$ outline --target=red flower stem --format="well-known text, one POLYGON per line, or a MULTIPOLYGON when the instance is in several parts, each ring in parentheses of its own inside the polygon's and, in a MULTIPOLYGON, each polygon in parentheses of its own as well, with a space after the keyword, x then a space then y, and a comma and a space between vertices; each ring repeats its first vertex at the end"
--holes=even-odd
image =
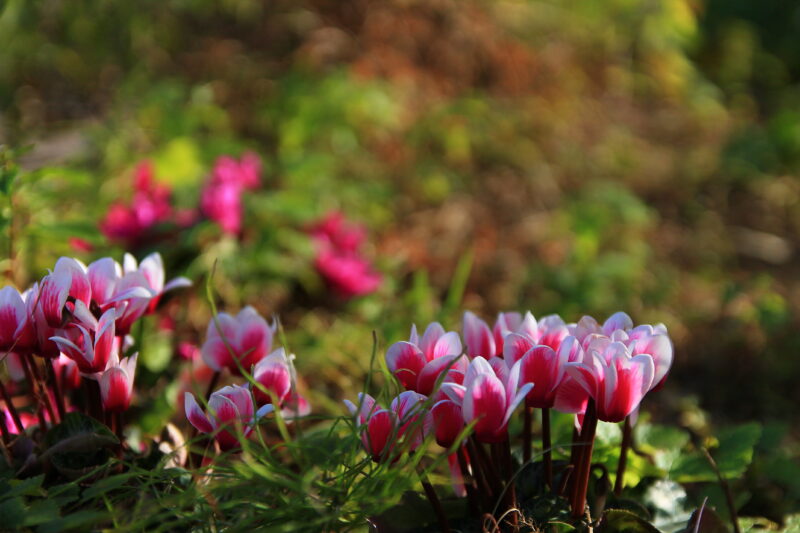
MULTIPOLYGON (((0 432, 2 435, 2 441, 4 449, 4 453, 8 449, 11 439, 10 434, 5 422, 5 416, 0 416, 0 432)), ((7 460, 9 454, 5 453, 7 460)), ((10 460, 7 464, 11 464, 10 460)))
POLYGON ((457 458, 464 482, 464 484, 467 494, 467 498, 469 505, 469 512, 480 511, 480 504, 476 490, 474 477, 470 473, 466 458, 466 453, 464 445, 460 446, 456 452, 457 458))
POLYGON ((36 380, 37 386, 39 393, 43 398, 45 407, 50 417, 50 420, 54 423, 58 420, 55 415, 56 411, 53 409, 50 395, 40 372, 38 364, 32 355, 30 357, 30 363, 33 374, 36 380))
POLYGON ((594 400, 590 398, 589 400, 580 435, 580 444, 582 448, 574 489, 572 501, 572 516, 575 518, 583 517, 585 513, 586 498, 590 473, 593 445, 597 424, 597 420, 594 400))
POLYGON ((14 405, 11 397, 8 392, 1 380, 0 383, 0 393, 9 412, 17 428, 18 433, 22 433, 25 429, 21 421, 21 419, 14 405))
POLYGON ((553 485, 553 477, 552 458, 551 447, 552 449, 551 438, 550 409, 548 408, 542 408, 542 443, 544 455, 545 481, 548 487, 552 489, 553 485))
POLYGON ((578 465, 580 460, 582 448, 580 442, 580 433, 576 426, 573 425, 572 444, 571 444, 569 465, 571 468, 568 481, 564 484, 565 492, 566 493, 572 494, 574 487, 577 474, 578 465))
POLYGON ((525 405, 523 409, 524 415, 523 440, 523 462, 527 463, 531 460, 532 454, 532 408, 525 405))
POLYGON ((46 419, 44 415, 44 410, 43 401, 38 392, 37 382, 35 380, 30 367, 28 357, 21 355, 20 360, 28 382, 30 387, 30 391, 33 401, 37 406, 37 415, 40 427, 42 431, 46 431, 46 419))
POLYGON ((488 509, 492 507, 493 497, 492 492, 487 478, 484 466, 476 448, 476 444, 472 438, 468 438, 467 443, 471 465, 478 484, 479 491, 481 495, 484 509, 488 509))
POLYGON ((497 469, 500 465, 495 465, 490 459, 483 445, 479 442, 478 442, 473 435, 474 446, 480 461, 483 472, 489 485, 492 496, 492 500, 495 500, 499 495, 502 489, 497 469))
POLYGON ((498 445, 502 454, 504 463, 506 490, 506 510, 510 511, 507 519, 510 523, 512 527, 512 531, 516 533, 519 529, 517 506, 515 483, 514 483, 510 440, 507 438, 504 443, 498 445))
POLYGON ((624 476, 626 468, 628 451, 631 445, 632 439, 632 425, 629 417, 626 417, 623 423, 623 427, 622 440, 620 448, 620 454, 617 469, 614 490, 615 495, 621 495, 624 485, 624 476))
POLYGON ((106 423, 104 415, 104 410, 102 404, 102 398, 98 381, 90 379, 86 379, 86 386, 88 391, 89 403, 87 410, 89 411, 89 415, 102 423, 106 423))
POLYGON ((439 499, 433 487, 421 471, 419 475, 423 488, 437 518, 442 533, 450 533, 451 531, 450 526, 443 508, 439 499))
POLYGON ((63 420, 65 416, 66 412, 64 401, 61 390, 58 377, 57 375, 51 358, 46 358, 46 368, 48 371, 48 376, 51 381, 51 385, 57 409, 59 416, 59 420, 63 420))

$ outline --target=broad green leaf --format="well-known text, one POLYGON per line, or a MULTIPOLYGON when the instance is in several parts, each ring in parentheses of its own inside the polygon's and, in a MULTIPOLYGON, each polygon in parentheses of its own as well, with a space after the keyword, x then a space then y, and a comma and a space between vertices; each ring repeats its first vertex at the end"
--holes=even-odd
POLYGON ((649 523, 630 511, 618 509, 608 510, 604 513, 596 530, 599 533, 659 533, 659 530, 649 523))

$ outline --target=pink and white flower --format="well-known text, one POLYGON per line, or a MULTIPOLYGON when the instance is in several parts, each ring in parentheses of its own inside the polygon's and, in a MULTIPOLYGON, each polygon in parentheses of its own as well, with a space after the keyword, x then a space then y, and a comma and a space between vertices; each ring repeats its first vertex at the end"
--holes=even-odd
MULTIPOLYGON (((291 392, 293 381, 293 369, 290 359, 294 356, 287 356, 285 350, 281 347, 259 361, 253 369, 253 379, 268 391, 273 394, 277 404, 281 405, 291 392)), ((273 403, 273 396, 264 392, 259 387, 252 387, 258 405, 273 403)))
POLYGON ((583 362, 566 363, 567 372, 586 393, 595 400, 598 419, 609 422, 621 422, 636 409, 644 396, 650 389, 653 382, 654 372, 653 358, 646 354, 631 356, 629 349, 621 342, 616 341, 609 343, 602 353, 592 347, 588 350, 583 362))
POLYGON ((53 271, 43 278, 39 291, 39 305, 42 309, 44 317, 49 326, 57 328, 63 326, 66 320, 63 311, 68 299, 82 302, 88 309, 91 299, 91 288, 86 271, 86 266, 74 259, 62 256, 56 263, 53 271))
POLYGON ((56 343, 61 352, 75 362, 83 374, 91 374, 103 371, 111 358, 118 348, 115 337, 115 312, 113 308, 106 311, 97 322, 96 331, 91 331, 82 325, 74 323, 68 330, 63 330, 63 334, 72 337, 60 336, 54 336, 49 339, 56 343))
POLYGON ((219 313, 216 318, 209 322, 206 340, 202 348, 202 356, 207 365, 216 371, 220 371, 224 368, 228 368, 233 374, 241 374, 240 368, 248 372, 269 353, 272 346, 273 336, 277 328, 276 322, 271 326, 262 318, 254 308, 248 306, 243 309, 234 317, 226 313, 219 313))
POLYGON ((178 288, 189 287, 193 284, 188 278, 180 276, 165 283, 165 271, 162 258, 159 252, 154 252, 146 257, 137 265, 136 259, 130 254, 125 253, 123 269, 125 274, 136 272, 140 273, 147 282, 147 287, 150 291, 152 296, 148 304, 147 313, 153 313, 163 294, 178 288))
POLYGON ((0 290, 0 351, 6 352, 12 349, 17 352, 24 352, 32 348, 35 343, 35 333, 32 319, 29 315, 22 295, 14 288, 9 285, 0 290))
POLYGON ((250 390, 243 386, 233 385, 224 387, 212 394, 208 402, 209 413, 205 413, 199 406, 193 394, 186 392, 184 396, 184 406, 186 415, 189 421, 198 431, 208 434, 213 434, 223 451, 229 451, 238 448, 240 444, 239 435, 246 439, 252 431, 256 420, 272 410, 271 405, 254 413, 253 401, 250 390))
POLYGON ((444 328, 437 322, 429 324, 420 340, 415 324, 412 328, 409 340, 397 342, 390 346, 386 354, 386 363, 390 371, 403 385, 406 389, 426 394, 430 394, 441 372, 448 370, 448 380, 461 382, 466 368, 466 361, 460 357, 462 349, 460 338, 456 332, 445 332, 444 328))
POLYGON ((512 413, 534 386, 530 382, 518 388, 520 367, 519 362, 511 368, 505 381, 501 380, 489 362, 479 355, 471 361, 466 373, 463 385, 448 383, 442 385, 443 390, 451 400, 461 405, 463 421, 468 424, 475 420, 475 436, 482 442, 501 442, 507 438, 507 426, 512 413))
POLYGON ((397 437, 398 423, 398 416, 393 410, 383 408, 368 394, 360 393, 358 407, 348 400, 343 401, 354 418, 365 450, 375 462, 382 462, 389 459, 397 437))
POLYGON ((124 358, 120 361, 116 352, 112 352, 108 365, 99 380, 102 401, 105 410, 112 412, 119 412, 127 410, 130 404, 132 398, 135 373, 138 353, 128 357, 124 358))

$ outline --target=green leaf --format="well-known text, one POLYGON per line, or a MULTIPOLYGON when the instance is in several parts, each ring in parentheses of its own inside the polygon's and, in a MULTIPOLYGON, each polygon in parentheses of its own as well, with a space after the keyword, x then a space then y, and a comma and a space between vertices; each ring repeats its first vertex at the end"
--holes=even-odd
POLYGON ((753 450, 761 435, 761 426, 757 423, 750 423, 731 428, 719 433, 719 447, 712 454, 723 477, 730 478, 742 476, 752 461, 753 450))
POLYGON ((601 519, 597 529, 598 533, 659 533, 659 530, 649 523, 630 511, 617 509, 612 509, 605 512, 601 519))
POLYGON ((60 473, 70 478, 75 478, 86 473, 96 467, 106 463, 110 456, 108 448, 117 446, 119 442, 112 432, 104 425, 92 418, 80 413, 69 413, 62 422, 49 430, 45 438, 46 452, 41 456, 42 461, 50 461, 60 473))
POLYGON ((22 525, 25 518, 26 511, 22 498, 17 497, 0 502, 0 517, 2 517, 2 525, 4 529, 11 530, 18 528, 22 525))

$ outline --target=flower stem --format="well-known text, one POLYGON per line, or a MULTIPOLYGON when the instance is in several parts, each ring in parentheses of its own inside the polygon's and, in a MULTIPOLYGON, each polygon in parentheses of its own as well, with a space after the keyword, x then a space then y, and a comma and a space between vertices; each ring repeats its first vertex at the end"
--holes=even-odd
POLYGON ((624 476, 626 468, 628 451, 631 445, 632 437, 632 425, 629 417, 626 417, 623 423, 623 427, 622 440, 620 448, 620 454, 617 469, 614 488, 614 494, 617 496, 621 495, 624 484, 624 476))
POLYGON ((64 419, 66 412, 65 405, 59 382, 59 378, 55 370, 52 358, 46 358, 47 361, 46 366, 48 377, 51 381, 52 390, 60 420, 64 419))
POLYGON ((553 485, 553 475, 551 446, 551 435, 550 412, 550 408, 542 408, 542 443, 544 455, 545 481, 548 487, 552 489, 553 485))
POLYGON ((587 407, 580 434, 580 446, 582 447, 572 498, 572 514, 573 518, 580 518, 584 516, 589 477, 591 472, 591 464, 593 445, 597 423, 596 413, 594 400, 590 398, 587 407))
POLYGON ((458 462, 462 475, 469 505, 469 512, 480 511, 480 504, 476 490, 474 477, 470 472, 468 464, 464 445, 461 445, 456 452, 458 462))
POLYGON ((418 472, 423 488, 433 509, 439 523, 442 533, 450 533, 451 529, 445 513, 440 501, 434 489, 423 472, 418 472))
MULTIPOLYGON (((37 415, 41 430, 46 432, 46 419, 44 413, 44 399, 40 394, 38 384, 31 368, 33 365, 33 356, 21 356, 20 360, 28 382, 30 387, 30 392, 34 401, 37 406, 37 415)), ((52 413, 50 413, 51 420, 54 420, 52 413)), ((52 409, 48 409, 49 413, 52 409)))
POLYGON ((532 454, 532 408, 526 405, 523 410, 524 414, 523 441, 523 462, 527 463, 531 460, 532 454))

